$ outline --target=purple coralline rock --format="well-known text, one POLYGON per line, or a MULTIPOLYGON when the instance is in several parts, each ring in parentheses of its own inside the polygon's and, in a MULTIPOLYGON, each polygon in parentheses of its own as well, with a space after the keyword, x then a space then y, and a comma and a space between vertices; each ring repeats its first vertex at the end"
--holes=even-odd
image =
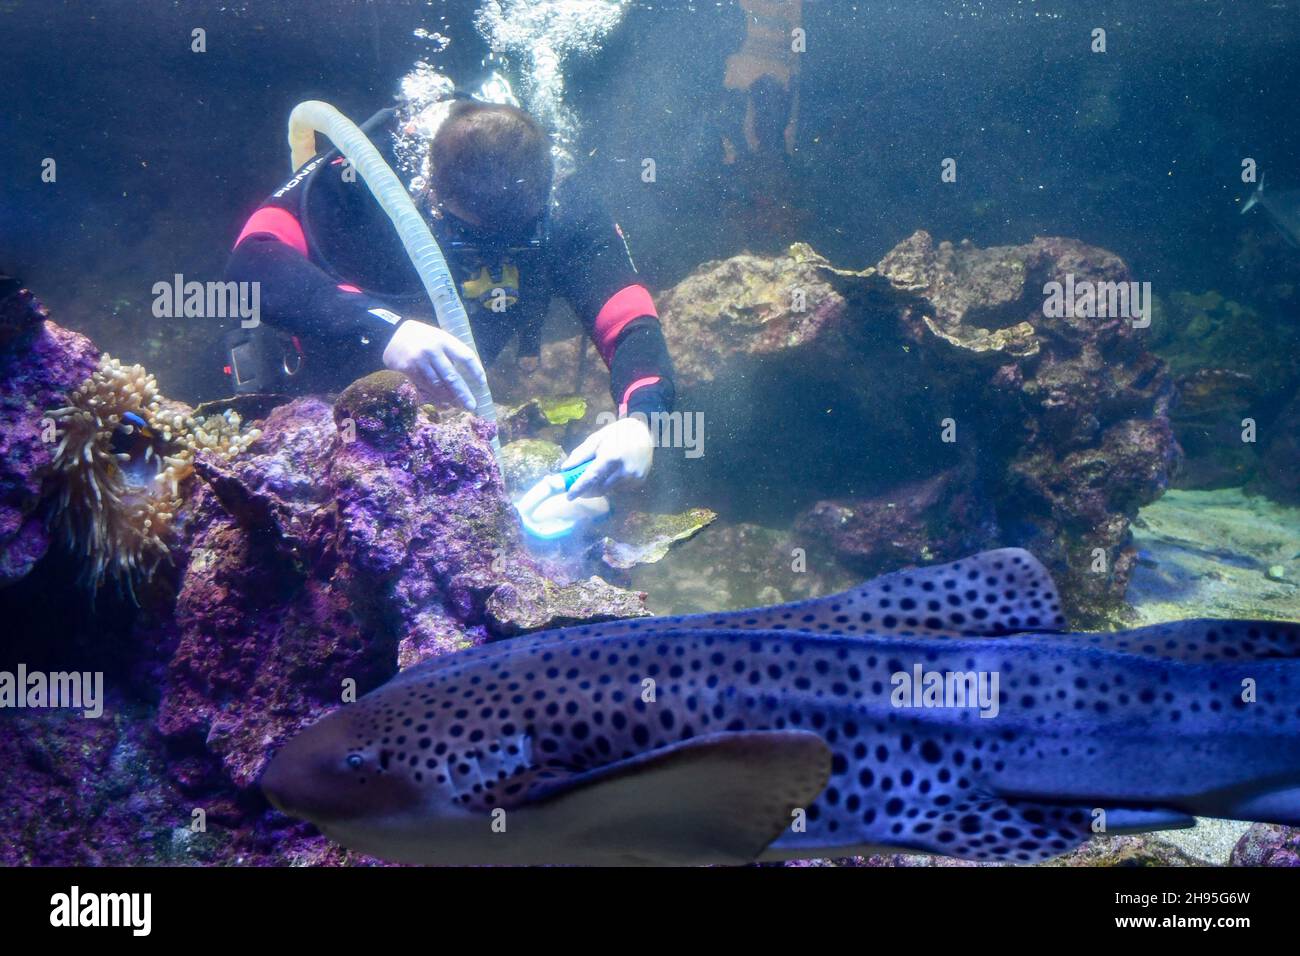
POLYGON ((1300 866, 1300 829, 1271 824, 1253 824, 1234 847, 1230 860, 1230 865, 1241 866, 1280 866, 1291 867, 1300 866))
MULTIPOLYGON (((350 601, 351 570, 338 567, 332 544, 336 509, 325 481, 338 437, 329 405, 308 398, 275 410, 263 424, 263 435, 246 457, 223 463, 201 455, 195 468, 204 480, 183 516, 185 563, 176 602, 177 649, 170 663, 159 716, 159 728, 174 741, 195 743, 194 752, 216 759, 224 776, 241 790, 254 785, 271 748, 299 726, 342 700, 344 679, 352 679, 361 692, 376 686, 394 672, 395 646, 390 633, 367 633, 364 620, 350 601)), ((175 769, 181 784, 196 790, 220 782, 208 760, 178 761, 175 769)))
MULTIPOLYGON (((171 563, 151 581, 136 583, 139 606, 117 632, 104 717, 90 720, 66 711, 1 715, 0 756, 10 794, 0 805, 0 864, 375 863, 332 845, 311 828, 269 809, 255 785, 271 753, 309 721, 387 681, 401 667, 498 637, 551 626, 647 614, 644 595, 599 580, 555 584, 526 552, 491 452, 491 426, 466 414, 440 420, 403 377, 382 372, 353 384, 334 405, 309 397, 275 408, 260 423, 261 437, 234 459, 200 452, 177 519, 171 563)), ((91 374, 99 355, 88 340, 33 315, 32 323, 0 339, 0 570, 21 582, 6 594, 48 594, 72 559, 38 562, 45 551, 42 498, 50 494, 48 447, 40 442, 40 419, 91 374)), ((6 659, 28 660, 36 649, 48 663, 79 668, 95 654, 94 616, 67 625, 63 640, 27 634, 0 641, 6 659)))
MULTIPOLYGON (((403 377, 382 375, 360 380, 332 406, 308 397, 277 408, 261 423, 262 435, 247 453, 231 461, 200 455, 195 469, 203 480, 182 519, 184 565, 176 605, 176 638, 157 723, 172 745, 171 773, 186 794, 244 807, 258 819, 242 824, 249 839, 282 820, 249 795, 272 752, 299 729, 345 700, 382 684, 402 666, 504 635, 560 624, 646 614, 643 595, 597 581, 564 587, 547 582, 524 550, 492 456, 489 424, 465 414, 438 420, 416 406, 414 390, 403 377)), ((302 831, 291 827, 298 853, 314 854, 302 831)))
POLYGON ((165 857, 182 814, 176 808, 177 796, 161 776, 163 750, 137 705, 127 705, 115 695, 105 703, 103 717, 96 719, 57 710, 6 713, 0 740, 0 763, 5 769, 5 796, 0 805, 0 865, 122 865, 165 857))
POLYGON ((96 368, 99 352, 88 338, 47 320, 44 308, 24 289, 0 299, 0 588, 25 576, 49 549, 50 537, 39 505, 47 492, 55 444, 44 439, 51 433, 45 422, 47 411, 66 405, 69 394, 84 382, 96 368))
POLYGON ((987 498, 978 493, 970 477, 955 468, 928 479, 902 485, 883 495, 845 501, 827 500, 819 502, 799 517, 795 529, 796 539, 816 541, 827 547, 847 566, 866 578, 905 566, 953 560, 988 547, 997 537, 997 522, 987 498))

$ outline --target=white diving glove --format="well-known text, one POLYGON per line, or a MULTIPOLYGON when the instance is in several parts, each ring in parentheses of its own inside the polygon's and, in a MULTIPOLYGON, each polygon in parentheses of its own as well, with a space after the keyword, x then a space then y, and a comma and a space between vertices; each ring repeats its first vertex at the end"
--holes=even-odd
POLYGON ((627 417, 606 425, 591 435, 569 454, 559 470, 566 470, 588 460, 592 462, 566 494, 569 500, 598 495, 642 481, 648 473, 653 460, 653 442, 648 426, 637 417, 627 417))
POLYGON ((399 326, 384 350, 382 361, 388 369, 406 374, 425 396, 434 401, 452 400, 472 412, 476 409, 475 393, 487 392, 486 375, 477 355, 456 337, 433 325, 407 319, 399 326))

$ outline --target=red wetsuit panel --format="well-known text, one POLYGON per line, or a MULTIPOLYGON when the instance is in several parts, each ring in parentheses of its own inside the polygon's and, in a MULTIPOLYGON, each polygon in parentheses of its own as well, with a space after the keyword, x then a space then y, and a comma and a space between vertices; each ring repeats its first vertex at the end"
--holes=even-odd
POLYGON ((638 318, 645 316, 658 317, 651 295, 642 285, 631 285, 622 289, 607 300, 595 319, 593 337, 599 351, 606 364, 610 363, 618 336, 629 323, 638 318))
POLYGON ((248 236, 261 233, 273 235, 279 240, 295 249, 305 257, 309 254, 304 232, 298 220, 293 214, 282 208, 267 206, 257 210, 246 223, 235 243, 236 248, 248 236))

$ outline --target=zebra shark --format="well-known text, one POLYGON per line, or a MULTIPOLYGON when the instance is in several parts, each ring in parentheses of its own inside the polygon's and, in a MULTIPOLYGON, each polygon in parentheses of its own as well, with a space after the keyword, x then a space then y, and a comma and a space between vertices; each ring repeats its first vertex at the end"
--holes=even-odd
POLYGON ((729 613, 624 620, 542 632, 428 660, 308 727, 273 756, 260 784, 281 811, 310 821, 336 843, 389 861, 430 864, 692 865, 913 851, 980 861, 1039 862, 1076 848, 1094 835, 1190 826, 1194 815, 1300 825, 1300 625, 1287 622, 1190 620, 1111 633, 1067 633, 1058 593, 1047 571, 1026 550, 1002 548, 948 564, 893 573, 831 597, 729 613))

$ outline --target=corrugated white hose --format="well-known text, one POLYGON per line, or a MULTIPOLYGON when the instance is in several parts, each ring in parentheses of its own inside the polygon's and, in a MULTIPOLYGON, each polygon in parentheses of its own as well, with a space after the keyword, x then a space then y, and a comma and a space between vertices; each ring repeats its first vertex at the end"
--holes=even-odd
MULTIPOLYGON (((306 101, 295 107, 289 118, 289 140, 294 170, 298 170, 317 153, 315 136, 318 132, 328 137, 360 176, 391 221, 434 307, 438 325, 478 354, 467 314, 457 292, 444 257, 427 224, 417 210, 406 189, 365 134, 351 121, 334 107, 321 101, 306 101)), ((497 416, 490 390, 485 386, 482 391, 475 391, 476 414, 495 424, 497 416)), ((501 454, 498 438, 492 438, 493 451, 499 463, 501 454)), ((475 383, 468 381, 466 385, 475 390, 475 383)))

